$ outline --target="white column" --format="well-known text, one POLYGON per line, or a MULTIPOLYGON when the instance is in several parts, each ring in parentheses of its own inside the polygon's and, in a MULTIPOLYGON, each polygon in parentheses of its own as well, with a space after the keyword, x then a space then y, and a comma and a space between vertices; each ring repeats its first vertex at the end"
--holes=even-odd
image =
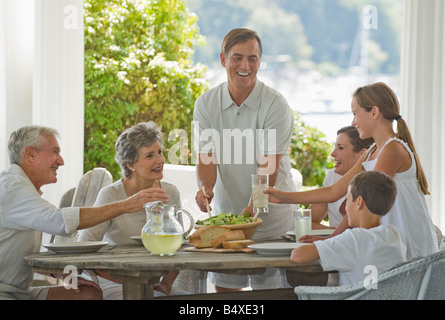
POLYGON ((445 5, 443 0, 405 0, 405 17, 402 40, 401 57, 401 114, 407 122, 414 139, 416 148, 420 158, 428 180, 431 196, 427 197, 429 209, 434 223, 445 232, 445 127, 445 69, 445 5))
POLYGON ((35 17, 35 60, 33 102, 33 123, 53 127, 59 131, 60 135, 61 154, 65 161, 65 165, 59 168, 57 183, 43 188, 45 198, 58 206, 61 196, 69 189, 76 186, 83 173, 84 101, 84 65, 83 6, 83 0, 36 0, 35 17))
POLYGON ((0 1, 0 171, 7 169, 9 165, 9 159, 7 155, 7 142, 11 133, 18 128, 32 123, 32 97, 33 75, 33 52, 34 6, 34 0, 15 0, 13 1, 0 1))

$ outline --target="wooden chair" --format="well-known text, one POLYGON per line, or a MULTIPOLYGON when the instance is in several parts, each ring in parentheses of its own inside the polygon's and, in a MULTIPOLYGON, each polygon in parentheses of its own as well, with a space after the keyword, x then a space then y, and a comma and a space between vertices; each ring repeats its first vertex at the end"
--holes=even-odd
MULTIPOLYGON (((78 207, 93 206, 100 190, 107 185, 111 184, 113 180, 111 173, 104 168, 94 168, 83 175, 79 182, 78 186, 67 191, 62 197, 60 204, 60 208, 72 206, 73 207, 78 207)), ((72 237, 52 236, 51 242, 72 242, 77 240, 77 236, 72 237)))
POLYGON ((101 189, 105 186, 110 184, 114 181, 110 172, 104 168, 95 168, 85 173, 79 182, 78 186, 74 195, 73 201, 71 206, 75 207, 79 207, 92 206, 95 202, 98 194, 101 189))
POLYGON ((68 191, 63 194, 60 202, 59 207, 60 208, 70 207, 71 206, 73 201, 74 195, 76 189, 75 187, 68 190, 68 191))

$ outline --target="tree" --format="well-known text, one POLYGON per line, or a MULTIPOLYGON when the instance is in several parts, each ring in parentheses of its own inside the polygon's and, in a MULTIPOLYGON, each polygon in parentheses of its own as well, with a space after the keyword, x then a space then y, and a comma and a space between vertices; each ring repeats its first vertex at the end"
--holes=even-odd
POLYGON ((167 135, 164 142, 165 156, 176 141, 167 141, 168 133, 178 128, 184 129, 190 138, 194 101, 209 88, 204 79, 205 67, 191 61, 195 45, 201 41, 197 24, 197 16, 187 11, 183 0, 125 0, 85 0, 85 143, 84 170, 87 171, 98 166, 106 167, 115 177, 119 176, 119 169, 114 160, 115 152, 114 145, 117 138, 124 129, 143 121, 155 121, 167 135))

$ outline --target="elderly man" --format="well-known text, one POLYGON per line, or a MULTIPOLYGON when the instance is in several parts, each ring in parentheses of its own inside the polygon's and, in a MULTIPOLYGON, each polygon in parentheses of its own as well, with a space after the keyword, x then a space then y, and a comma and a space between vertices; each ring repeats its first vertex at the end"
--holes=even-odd
MULTIPOLYGON (((40 188, 44 185, 57 182, 57 169, 65 163, 60 154, 60 147, 57 140, 58 134, 55 129, 39 126, 27 126, 17 130, 11 134, 8 145, 8 151, 11 165, 7 170, 0 173, 0 299, 101 299, 102 295, 99 287, 92 282, 79 278, 78 289, 66 289, 62 286, 30 288, 33 275, 33 271, 24 261, 25 256, 39 251, 42 232, 65 236, 73 234, 79 229, 84 229, 126 213, 139 211, 145 203, 158 200, 166 202, 169 198, 162 189, 152 188, 141 191, 128 199, 99 207, 83 208, 66 208, 60 209, 41 198, 40 188)), ((55 275, 62 280, 65 275, 55 275)))
MULTIPOLYGON (((195 127, 199 130, 199 134, 195 134, 195 145, 198 152, 197 176, 199 188, 204 187, 205 194, 200 190, 196 196, 196 201, 202 210, 206 212, 206 201, 213 201, 214 213, 231 213, 252 212, 251 193, 251 174, 265 173, 270 175, 269 184, 281 190, 296 190, 290 172, 291 167, 288 151, 293 129, 293 115, 287 102, 283 96, 257 79, 257 73, 260 67, 262 52, 261 40, 255 31, 243 28, 232 30, 226 35, 222 43, 220 57, 222 66, 226 69, 227 81, 201 95, 196 101, 194 113, 195 127)), ((281 275, 277 269, 267 270, 265 274, 251 277, 231 275, 211 274, 210 277, 218 292, 242 288, 250 285, 254 289, 278 288, 282 286, 281 275)), ((293 205, 281 205, 271 204, 269 213, 260 215, 263 221, 253 236, 254 240, 274 239, 290 230, 293 225, 293 205)))

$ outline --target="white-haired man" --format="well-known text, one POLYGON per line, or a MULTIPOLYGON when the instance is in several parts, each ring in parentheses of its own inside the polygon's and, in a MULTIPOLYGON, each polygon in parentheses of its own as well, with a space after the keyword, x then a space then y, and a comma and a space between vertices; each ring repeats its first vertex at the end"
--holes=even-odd
MULTIPOLYGON (((64 163, 57 138, 59 133, 54 129, 41 126, 26 126, 15 131, 11 134, 8 144, 8 150, 10 161, 10 166, 7 170, 0 173, 0 299, 35 299, 39 300, 64 299, 101 299, 102 295, 99 287, 93 282, 79 278, 78 289, 67 289, 63 286, 43 287, 34 288, 30 287, 33 276, 33 269, 25 264, 24 257, 40 250, 41 232, 65 236, 73 234, 79 229, 84 229, 126 213, 140 210, 145 203, 158 200, 167 201, 168 197, 163 190, 155 188, 144 190, 125 200, 98 207, 78 208, 72 207, 60 209, 42 198, 40 188, 44 185, 57 182, 57 171, 64 163)), ((60 279, 65 275, 55 275, 60 279)))

